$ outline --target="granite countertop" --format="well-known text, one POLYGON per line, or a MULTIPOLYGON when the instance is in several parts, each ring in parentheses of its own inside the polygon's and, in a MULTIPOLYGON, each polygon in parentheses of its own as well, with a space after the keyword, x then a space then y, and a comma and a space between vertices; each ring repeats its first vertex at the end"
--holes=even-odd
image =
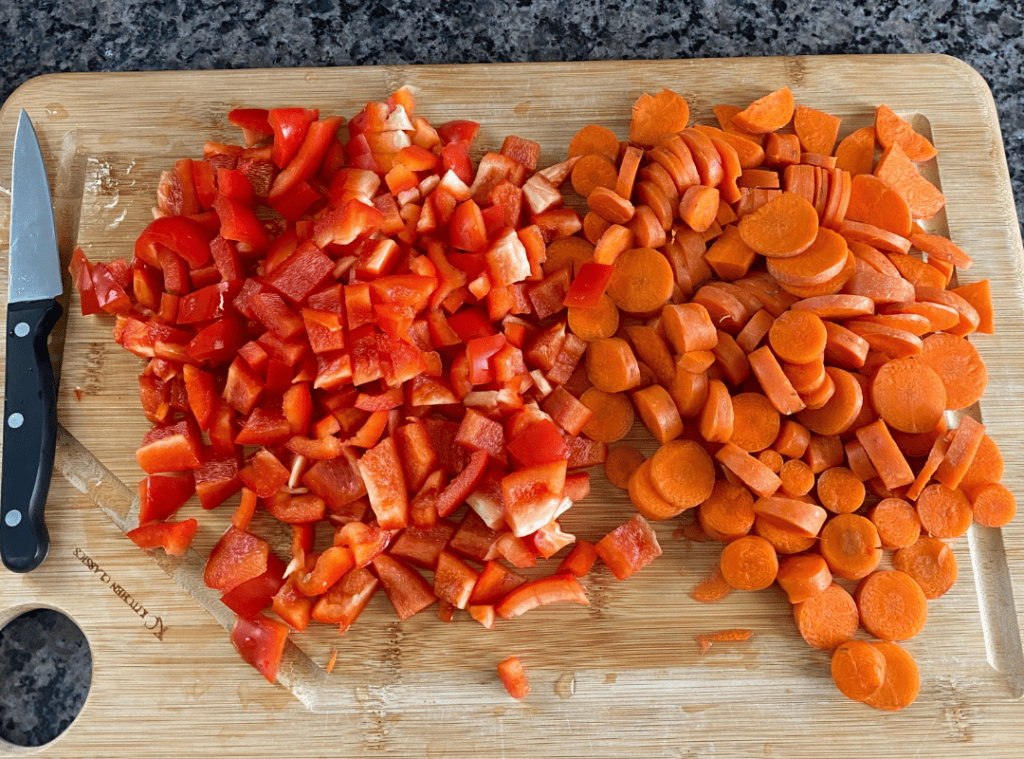
MULTIPOLYGON (((0 100, 4 100, 25 80, 46 73, 231 68, 695 58, 821 54, 940 53, 951 55, 973 66, 991 87, 997 105, 1019 219, 1024 219, 1024 115, 1021 80, 1024 69, 1024 4, 997 0, 881 0, 865 3, 854 0, 695 0, 691 3, 630 0, 483 0, 422 4, 408 0, 356 3, 341 0, 233 1, 71 0, 17 1, 0 5, 0 100)), ((91 668, 87 645, 73 624, 36 611, 18 624, 0 631, 0 739, 19 745, 41 745, 67 727, 87 694, 91 668)))

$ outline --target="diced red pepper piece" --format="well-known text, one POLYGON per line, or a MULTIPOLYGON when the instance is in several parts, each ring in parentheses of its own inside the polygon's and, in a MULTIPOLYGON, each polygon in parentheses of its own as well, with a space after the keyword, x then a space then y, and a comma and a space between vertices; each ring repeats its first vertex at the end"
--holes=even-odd
POLYGON ((550 418, 542 417, 529 424, 510 441, 508 449, 520 466, 526 467, 567 459, 568 449, 564 438, 558 427, 550 418))
POLYGON ((499 561, 493 559, 487 561, 480 573, 469 600, 469 604, 494 604, 501 600, 513 590, 526 582, 525 578, 499 561))
POLYGON ((448 549, 468 558, 478 561, 487 561, 495 558, 497 554, 495 546, 502 533, 487 526, 479 515, 471 509, 466 514, 462 522, 449 542, 448 549))
POLYGON ((244 660, 253 666, 271 683, 275 682, 282 657, 289 629, 284 623, 269 618, 261 614, 251 620, 238 616, 231 633, 231 641, 244 660))
POLYGON ((222 396, 239 414, 248 415, 255 408, 263 393, 264 383, 256 373, 242 357, 236 357, 232 362, 228 370, 226 384, 222 396))
POLYGON ((408 525, 408 496, 401 461, 393 437, 388 437, 363 454, 359 461, 359 470, 366 487, 371 506, 381 527, 385 529, 398 529, 408 525))
POLYGON ((466 412, 454 441, 471 452, 486 451, 495 462, 504 462, 506 458, 504 448, 504 430, 501 424, 470 407, 466 412))
POLYGON ((277 556, 269 554, 267 569, 263 574, 241 583, 222 595, 221 601, 239 616, 251 619, 271 605, 273 598, 284 584, 283 576, 286 566, 277 556))
POLYGON ((197 362, 222 363, 233 359, 246 341, 245 328, 237 317, 227 316, 225 318, 215 321, 200 331, 187 345, 187 354, 197 362))
POLYGON ((198 222, 183 216, 168 216, 155 219, 143 231, 135 243, 134 254, 150 265, 161 268, 158 252, 159 248, 167 248, 182 258, 193 268, 198 268, 204 265, 211 257, 209 240, 213 237, 198 222))
POLYGON ((159 426, 147 433, 140 448, 136 452, 137 461, 142 469, 148 474, 192 470, 202 465, 202 445, 199 431, 194 421, 188 418, 167 426, 159 426))
POLYGON ((251 207, 219 193, 213 201, 213 208, 221 222, 219 233, 225 239, 243 244, 253 251, 265 251, 269 245, 269 240, 262 224, 251 207))
POLYGON ((289 477, 289 472, 275 455, 265 448, 257 452, 248 464, 239 472, 239 476, 245 485, 256 492, 259 497, 264 498, 270 497, 287 484, 289 477))
POLYGON ((517 657, 510 657, 497 665, 499 676, 509 695, 516 699, 523 699, 528 695, 530 688, 523 666, 517 657))
POLYGON ((141 548, 162 548, 171 556, 182 556, 189 547, 197 531, 198 523, 193 517, 179 522, 158 522, 142 525, 127 532, 127 536, 141 548))
POLYGON ((314 493, 324 499, 330 510, 337 512, 366 495, 367 490, 356 463, 346 456, 317 462, 302 476, 301 481, 314 493))
POLYGON ((295 586, 298 591, 310 597, 320 595, 337 582, 354 566, 354 558, 350 549, 343 546, 330 546, 316 557, 314 566, 296 580, 295 586))
POLYGON ((494 286, 506 286, 527 279, 531 274, 531 268, 526 249, 519 237, 513 229, 509 228, 492 242, 485 252, 485 257, 489 278, 494 286))
POLYGON ((465 609, 468 603, 479 574, 463 561, 449 552, 443 551, 439 555, 434 575, 433 593, 440 599, 447 602, 460 609, 465 609))
POLYGON ((314 122, 310 125, 301 145, 296 153, 286 166, 277 165, 283 169, 275 178, 268 194, 269 201, 278 200, 299 183, 311 179, 319 169, 336 134, 343 122, 342 117, 331 117, 314 122))
POLYGON ((301 245, 286 259, 270 273, 263 278, 266 284, 274 288, 294 305, 300 305, 327 280, 334 267, 334 261, 311 242, 307 241, 301 245))
POLYGON ((80 248, 76 248, 73 253, 69 269, 75 289, 79 292, 80 300, 81 315, 85 316, 97 313, 101 310, 92 280, 93 266, 80 248))
POLYGON ((283 585, 272 599, 272 611, 294 629, 298 631, 304 630, 310 621, 313 604, 312 600, 297 591, 294 586, 295 578, 294 573, 283 585))
POLYGON ((582 577, 588 574, 598 556, 595 544, 579 539, 576 544, 559 566, 556 573, 568 572, 577 577, 582 577))
POLYGON ((437 600, 429 583, 414 569, 399 559, 387 554, 381 554, 374 559, 372 564, 388 597, 401 620, 405 620, 426 608, 437 600))
POLYGON ((592 308, 598 305, 615 270, 614 265, 589 262, 585 262, 580 267, 567 292, 562 304, 567 307, 592 308))
POLYGON ((183 473, 150 475, 139 481, 140 506, 139 515, 139 525, 169 519, 195 492, 195 481, 192 471, 183 473))
POLYGON ((409 492, 416 492, 422 487, 430 473, 436 469, 438 462, 437 453, 434 449, 425 425, 419 421, 414 421, 407 424, 397 427, 394 432, 395 441, 398 448, 399 457, 403 463, 403 470, 409 492))
POLYGON ((608 534, 596 544, 596 551, 602 560, 619 580, 624 580, 649 564, 662 553, 657 537, 647 520, 638 514, 608 534))
POLYGON ((524 357, 529 364, 545 371, 550 370, 554 365, 557 357, 566 339, 566 322, 562 320, 550 325, 536 334, 527 342, 527 346, 524 352, 524 357))
POLYGON ((604 463, 607 458, 608 447, 606 443, 592 440, 581 435, 575 437, 569 436, 566 441, 567 447, 567 463, 570 470, 590 467, 604 463))
POLYGON ((348 630, 365 608, 374 594, 380 588, 380 580, 364 567, 354 567, 317 600, 313 608, 312 615, 317 621, 340 625, 339 632, 343 633, 348 630))
POLYGON ((472 453, 467 464, 439 495, 437 506, 438 515, 442 518, 451 514, 460 505, 464 502, 469 493, 473 491, 486 471, 489 455, 486 451, 481 450, 472 453))
POLYGON ((233 453, 226 455, 216 455, 208 456, 204 464, 195 470, 195 490, 203 508, 209 510, 218 506, 241 489, 242 482, 239 476, 239 466, 238 457, 233 453))
POLYGON ((347 546, 352 552, 356 567, 364 567, 370 564, 374 558, 388 548, 392 539, 398 531, 382 529, 376 521, 366 523, 359 521, 354 521, 343 524, 335 530, 333 544, 347 546))
POLYGON ((101 309, 109 314, 123 314, 131 310, 131 300, 123 288, 116 280, 105 264, 97 262, 92 270, 93 292, 101 309))
POLYGON ((544 320, 564 309, 563 302, 570 287, 571 276, 569 267, 563 267, 547 275, 543 280, 529 287, 528 294, 534 312, 538 320, 544 320))
POLYGON ((502 489, 506 512, 506 521, 516 537, 523 537, 539 529, 556 517, 563 500, 566 469, 566 462, 562 460, 533 466, 514 471, 502 478, 502 489))
POLYGON ((526 568, 536 566, 538 555, 527 538, 518 537, 509 532, 503 532, 495 545, 496 550, 499 555, 509 561, 515 568, 526 568))
POLYGON ((556 519, 552 521, 532 534, 529 539, 533 549, 538 555, 544 558, 551 558, 563 548, 575 542, 575 536, 564 532, 556 519))
POLYGON ((319 117, 319 109, 287 108, 278 108, 269 110, 268 117, 268 124, 273 131, 274 137, 272 160, 280 168, 284 168, 300 149, 310 127, 319 117))
POLYGON ((457 527, 451 520, 444 519, 439 521, 432 527, 424 529, 411 525, 401 532, 389 549, 390 554, 415 565, 428 569, 434 569, 437 564, 437 559, 456 531, 457 527))
POLYGON ((570 332, 565 334, 565 338, 552 366, 547 372, 545 376, 549 383, 559 385, 567 384, 586 351, 587 343, 570 332))
POLYGON ((511 591, 496 607, 496 614, 503 619, 511 619, 539 606, 554 603, 575 603, 587 605, 589 601, 585 590, 573 574, 557 574, 528 582, 511 591))
POLYGON ((542 409, 550 415, 565 431, 574 436, 579 435, 585 425, 589 422, 593 415, 593 411, 570 393, 562 386, 558 386, 545 398, 541 404, 542 409))
POLYGON ((230 526, 211 551, 204 572, 204 582, 210 588, 226 592, 245 581, 259 576, 267 570, 270 547, 266 541, 248 532, 230 526))
POLYGON ((590 477, 588 472, 576 472, 566 475, 565 496, 574 502, 582 500, 588 496, 590 492, 590 477))

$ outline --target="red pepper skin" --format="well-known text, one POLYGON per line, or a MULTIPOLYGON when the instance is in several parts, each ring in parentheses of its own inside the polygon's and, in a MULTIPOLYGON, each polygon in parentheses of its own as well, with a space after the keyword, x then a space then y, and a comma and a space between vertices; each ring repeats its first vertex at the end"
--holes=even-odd
POLYGON ((211 257, 209 241, 212 237, 203 226, 194 220, 181 216, 159 217, 149 224, 136 241, 134 253, 137 257, 154 267, 160 267, 158 256, 158 246, 168 248, 181 257, 193 268, 198 268, 204 265, 211 257))
POLYGON ((453 120, 443 124, 437 128, 437 133, 441 140, 445 145, 457 142, 464 142, 470 144, 474 141, 478 134, 480 129, 480 124, 474 121, 462 120, 453 120))
POLYGON ((317 121, 310 124, 301 145, 294 156, 285 166, 278 164, 282 169, 273 182, 267 198, 272 202, 279 200, 297 185, 310 179, 317 173, 338 130, 343 123, 342 117, 333 117, 317 121))
POLYGON ((260 614, 251 620, 238 616, 230 636, 233 644, 243 659, 254 667, 271 683, 275 682, 289 631, 288 625, 260 614))
POLYGON ((143 478, 139 483, 140 506, 139 523, 143 525, 168 519, 195 493, 195 480, 192 472, 152 475, 143 478))
POLYGON ((193 517, 179 522, 160 522, 143 525, 126 533, 129 538, 139 546, 143 548, 149 548, 162 547, 169 555, 180 556, 189 548, 197 530, 198 522, 193 517))
POLYGON ((661 549, 653 530, 645 518, 638 514, 608 534, 597 543, 596 550, 601 559, 609 568, 619 581, 624 580, 649 564, 662 553, 661 549))
POLYGON ((204 572, 204 582, 210 588, 227 592, 243 582, 259 576, 267 570, 270 547, 266 541, 248 532, 230 526, 211 551, 204 572))
POLYGON ((520 466, 526 467, 553 462, 566 459, 568 451, 564 437, 556 424, 547 418, 541 418, 531 423, 511 440, 508 446, 509 451, 520 466))
POLYGON ((388 597, 400 619, 404 621, 437 601, 430 584, 414 569, 395 557, 382 553, 374 559, 372 564, 388 597))
POLYGON ((76 248, 73 253, 69 269, 75 289, 79 292, 81 313, 85 316, 97 313, 101 310, 97 297, 92 278, 93 266, 80 248, 76 248))
POLYGON ((265 283, 276 290, 293 305, 300 305, 327 280, 334 266, 334 261, 312 243, 307 241, 301 245, 280 265, 264 278, 265 283))
POLYGON ((187 352, 190 357, 199 363, 208 362, 215 364, 229 361, 236 356, 246 341, 245 327, 237 317, 227 316, 205 327, 188 343, 187 352))
POLYGON ((273 131, 274 139, 271 157, 275 165, 279 168, 284 168, 291 160, 299 150, 311 124, 319 118, 319 109, 286 108, 270 109, 268 116, 268 124, 273 131))
POLYGON ((505 518, 515 537, 524 537, 542 527, 554 519, 564 496, 564 488, 566 469, 566 462, 562 460, 515 470, 502 478, 502 490, 506 513, 505 518))
POLYGON ((227 455, 218 456, 214 454, 208 457, 203 465, 195 470, 196 491, 202 507, 207 510, 215 508, 241 489, 242 483, 239 477, 239 463, 237 454, 232 452, 227 455))
POLYGON ((598 305, 607 288, 615 269, 614 265, 609 265, 591 262, 586 262, 581 265, 563 301, 565 307, 592 308, 598 305))
POLYGON ((380 581, 368 569, 356 566, 350 570, 322 596, 316 601, 311 616, 319 622, 339 624, 339 634, 348 630, 365 608, 374 594, 380 587, 380 581))
POLYGON ((177 324, 192 324, 221 318, 232 309, 231 303, 238 296, 243 284, 243 280, 234 280, 207 286, 183 296, 179 302, 177 324))
POLYGON ((294 586, 295 578, 294 573, 282 586, 272 599, 272 611, 296 631, 302 631, 308 626, 311 616, 313 601, 296 590, 294 586))
POLYGON ((367 489, 369 499, 380 526, 384 529, 399 529, 408 525, 408 494, 398 450, 393 437, 388 437, 363 454, 359 461, 359 470, 367 489))
POLYGON ((289 472, 272 452, 264 448, 257 452, 246 466, 239 472, 239 476, 244 484, 263 498, 270 498, 288 483, 289 472))
POLYGON ((241 583, 222 595, 222 602, 240 616, 249 619, 254 618, 271 604, 273 598, 284 583, 283 574, 287 566, 276 556, 271 553, 268 557, 267 569, 263 574, 241 583))
POLYGON ((509 695, 516 699, 521 699, 526 697, 531 689, 521 663, 517 657, 510 657, 497 665, 499 676, 509 695))
MULTIPOLYGON (((265 229, 250 206, 231 198, 219 192, 213 202, 213 208, 220 220, 220 235, 227 240, 243 243, 254 251, 262 252, 268 248, 269 244, 265 229)), ((209 244, 206 249, 209 253, 209 244)))
POLYGON ((149 474, 192 470, 202 465, 201 436, 195 421, 189 418, 168 426, 159 426, 147 433, 140 448, 136 452, 137 461, 142 469, 149 474))
POLYGON ((123 288, 116 280, 112 273, 104 263, 97 263, 92 270, 92 276, 93 292, 100 308, 109 314, 128 313, 132 306, 131 300, 123 288))
POLYGON ((496 605, 496 614, 503 619, 511 619, 541 605, 553 603, 567 603, 590 604, 585 590, 573 574, 558 574, 527 582, 512 591, 496 605))

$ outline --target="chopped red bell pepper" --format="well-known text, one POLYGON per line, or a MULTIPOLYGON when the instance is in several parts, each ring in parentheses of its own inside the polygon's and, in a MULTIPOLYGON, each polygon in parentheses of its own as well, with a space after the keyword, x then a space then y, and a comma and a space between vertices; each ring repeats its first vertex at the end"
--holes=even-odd
POLYGON ((359 460, 359 470, 366 487, 371 506, 381 527, 385 529, 399 529, 408 525, 408 513, 409 501, 401 461, 393 437, 388 437, 364 453, 359 460))
POLYGON ((338 130, 343 123, 342 117, 333 117, 316 121, 309 125, 307 132, 298 150, 285 166, 278 164, 282 170, 275 178, 268 194, 268 199, 272 202, 281 198, 299 183, 308 181, 317 173, 338 130))
POLYGON ((284 168, 300 149, 310 127, 319 117, 319 109, 287 108, 269 109, 267 121, 273 131, 274 139, 272 157, 274 164, 279 168, 284 168))
POLYGON ((187 418, 168 426, 159 426, 150 431, 144 438, 142 446, 137 450, 136 455, 140 467, 148 474, 192 470, 202 465, 202 444, 199 430, 194 420, 187 418))
POLYGON ((513 471, 502 479, 502 488, 506 512, 506 521, 516 537, 523 537, 541 528, 557 516, 563 500, 566 469, 566 462, 562 460, 533 466, 513 471))
POLYGON ((585 590, 573 574, 556 574, 527 582, 508 593, 496 606, 496 614, 503 619, 511 619, 539 606, 554 603, 567 603, 590 604, 585 590))
POLYGON ((434 576, 433 592, 440 600, 445 601, 460 609, 466 609, 478 577, 478 573, 462 560, 450 553, 443 551, 439 554, 434 576))
POLYGON ((242 486, 242 482, 239 476, 239 465, 238 456, 233 452, 227 455, 218 455, 214 454, 208 457, 203 465, 195 470, 195 489, 201 504, 203 508, 209 510, 215 508, 240 490, 242 486))
POLYGON ((92 279, 93 266, 80 248, 76 248, 73 253, 69 268, 73 283, 79 294, 81 314, 85 316, 97 313, 101 310, 92 279))
POLYGON ((520 466, 527 467, 566 459, 568 451, 564 437, 556 424, 549 418, 543 417, 529 424, 509 442, 508 449, 520 466))
POLYGON ((267 570, 270 547, 266 541, 246 531, 230 526, 211 551, 204 572, 204 582, 210 588, 226 592, 244 582, 262 574, 267 570))
POLYGON ((260 614, 252 619, 237 617, 231 633, 231 641, 244 660, 253 666, 271 683, 275 682, 290 628, 283 623, 260 614))
POLYGON ((158 522, 142 525, 127 532, 127 536, 141 548, 162 548, 171 556, 182 556, 191 544, 198 527, 197 519, 190 518, 179 522, 158 522))
POLYGON ((140 506, 139 515, 140 525, 168 519, 196 492, 194 476, 192 472, 150 475, 139 481, 140 506))
POLYGON ((526 677, 524 669, 518 657, 510 657, 497 665, 499 676, 509 695, 516 699, 526 698, 531 688, 526 677))
POLYGON ((637 514, 624 524, 618 527, 603 538, 596 545, 596 551, 618 580, 624 580, 649 564, 662 553, 657 537, 647 520, 642 516, 637 514))
POLYGON ((607 288, 615 269, 614 265, 586 262, 581 265, 566 294, 563 303, 566 307, 587 308, 592 308, 598 305, 607 288))
POLYGON ((322 596, 316 602, 312 611, 313 618, 324 623, 338 624, 340 633, 347 631, 366 607, 373 595, 380 587, 380 580, 364 567, 355 567, 350 570, 322 596))
POLYGON ((271 605, 273 597, 278 593, 284 583, 283 575, 287 566, 275 555, 269 554, 266 571, 258 576, 243 582, 223 594, 221 600, 229 608, 241 617, 252 619, 271 605))
POLYGON ((251 460, 239 473, 242 482, 248 487, 256 492, 259 497, 264 498, 270 497, 287 484, 289 477, 289 472, 275 455, 264 447, 254 455, 251 460))
POLYGON ((455 533, 457 526, 449 520, 443 518, 430 528, 421 528, 411 525, 402 531, 389 548, 389 553, 410 563, 426 569, 435 569, 438 557, 455 533))
POLYGON ((430 585, 418 572, 401 560, 387 554, 381 554, 373 560, 372 564, 388 597, 401 620, 405 620, 426 608, 438 600, 430 585))

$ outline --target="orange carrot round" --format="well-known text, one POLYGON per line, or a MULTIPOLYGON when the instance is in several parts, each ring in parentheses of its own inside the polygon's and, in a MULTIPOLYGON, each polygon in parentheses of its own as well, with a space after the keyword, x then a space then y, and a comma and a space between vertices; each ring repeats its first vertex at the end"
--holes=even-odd
POLYGON ((685 304, 669 304, 663 309, 661 322, 666 336, 678 354, 684 354, 690 351, 715 349, 718 342, 718 334, 714 323, 705 307, 695 302, 685 304))
POLYGON ((614 191, 604 187, 599 186, 594 188, 587 197, 587 203, 591 211, 595 212, 613 224, 625 224, 632 219, 634 212, 634 206, 629 200, 618 195, 614 191))
POLYGON ((826 372, 833 380, 835 387, 833 395, 825 405, 818 409, 807 409, 797 414, 797 420, 811 431, 821 435, 838 435, 847 431, 858 417, 863 406, 864 398, 863 390, 860 384, 851 373, 828 365, 826 372))
POLYGON ((862 481, 854 475, 851 469, 843 466, 836 466, 825 470, 818 475, 817 484, 817 491, 819 503, 833 513, 839 514, 851 513, 860 508, 864 501, 866 490, 862 481))
POLYGON ((620 316, 619 311, 613 300, 605 293, 601 298, 597 305, 592 308, 583 308, 570 306, 567 310, 567 321, 569 328, 575 335, 588 342, 597 339, 609 338, 615 335, 618 330, 620 316))
POLYGON ((686 189, 679 203, 678 214, 679 218, 697 232, 703 232, 707 230, 715 219, 719 205, 719 192, 717 188, 700 185, 696 185, 686 189))
POLYGON ((846 171, 855 176, 861 174, 871 174, 874 164, 874 155, 875 141, 874 128, 869 126, 856 130, 844 138, 836 148, 835 153, 837 167, 846 171))
POLYGON ((720 568, 727 583, 735 589, 752 591, 767 588, 775 581, 779 566, 775 549, 763 538, 747 535, 731 542, 724 547, 720 559, 720 568))
POLYGON ((619 308, 627 313, 642 314, 655 314, 669 301, 674 284, 674 277, 668 259, 660 251, 650 248, 634 248, 624 251, 615 261, 615 271, 607 286, 607 293, 619 308))
POLYGON ((934 483, 924 488, 916 501, 916 508, 924 531, 929 535, 936 538, 949 539, 960 537, 967 532, 973 520, 971 503, 960 489, 951 489, 940 483, 934 483))
POLYGON ((777 318, 768 332, 768 342, 776 356, 782 361, 795 364, 804 364, 817 360, 822 356, 827 341, 827 331, 821 319, 810 311, 789 310, 777 318))
POLYGON ((817 210, 805 199, 793 193, 784 192, 753 212, 743 216, 738 223, 739 232, 743 240, 748 246, 764 256, 782 258, 796 256, 808 248, 815 241, 819 226, 817 210))
POLYGON ((973 498, 977 491, 989 484, 998 482, 1002 479, 1004 472, 1004 460, 998 446, 990 436, 984 435, 970 464, 963 476, 958 486, 969 498, 973 498))
POLYGON ((922 340, 921 361, 935 371, 941 379, 946 391, 946 409, 957 410, 970 406, 981 398, 988 383, 987 369, 977 349, 966 339, 946 333, 935 333, 922 340))
POLYGON ((831 662, 831 674, 838 689, 847 697, 856 701, 863 701, 875 694, 881 687, 885 679, 886 660, 880 650, 867 641, 853 640, 841 644, 834 652, 831 662))
POLYGON ((875 134, 878 142, 884 149, 893 144, 898 144, 910 160, 916 162, 923 162, 935 157, 938 152, 932 143, 923 135, 915 131, 910 123, 900 117, 887 106, 883 104, 878 106, 876 110, 874 124, 875 134))
POLYGON ((614 161, 618 160, 619 148, 619 140, 612 131, 601 125, 593 124, 583 127, 570 141, 568 149, 568 157, 583 156, 594 153, 599 153, 614 161))
POLYGON ((869 519, 856 514, 839 514, 827 522, 821 532, 819 546, 822 554, 834 575, 847 580, 859 580, 877 568, 882 558, 881 543, 876 529, 869 519))
POLYGON ((631 395, 632 402, 643 423, 659 443, 663 445, 676 438, 683 432, 683 423, 675 403, 667 390, 661 384, 652 384, 641 389, 634 391, 631 395))
POLYGON ((972 501, 973 520, 984 526, 996 528, 1005 526, 1014 518, 1017 509, 1015 496, 1010 490, 1000 483, 993 483, 983 487, 977 492, 972 501))
POLYGON ((826 511, 816 504, 812 502, 779 496, 759 497, 754 504, 754 513, 787 529, 810 538, 817 536, 827 517, 826 511))
POLYGON ((795 497, 806 495, 815 486, 815 476, 808 465, 800 459, 791 459, 784 462, 778 474, 782 482, 780 489, 790 496, 795 497))
POLYGON ((913 506, 906 500, 899 498, 885 498, 869 510, 867 515, 876 528, 883 548, 892 549, 901 549, 911 546, 919 539, 921 530, 921 523, 913 506))
POLYGON ((622 393, 609 393, 592 386, 580 396, 580 402, 592 411, 593 415, 583 428, 581 432, 592 440, 608 443, 616 442, 622 439, 632 427, 635 417, 633 406, 628 397, 622 393))
POLYGON ((762 393, 739 393, 732 398, 733 416, 733 429, 731 441, 748 452, 762 451, 772 445, 778 434, 780 426, 780 415, 773 405, 762 393))
POLYGON ((711 458, 701 445, 691 440, 673 440, 662 445, 651 459, 651 478, 655 488, 662 496, 681 510, 695 507, 710 496, 715 483, 715 469, 711 458))
POLYGON ((846 214, 847 219, 871 224, 905 238, 910 235, 912 220, 909 207, 901 195, 888 186, 885 182, 869 173, 865 173, 854 177, 851 182, 851 192, 846 214))
POLYGON ((640 370, 635 357, 628 343, 619 337, 592 340, 588 343, 586 355, 587 376, 595 387, 610 393, 623 392, 639 385, 640 381, 640 370))
POLYGON ((780 472, 784 461, 783 457, 777 452, 770 448, 766 448, 759 453, 757 457, 759 461, 776 474, 780 472))
POLYGON ((731 438, 734 427, 734 414, 732 404, 732 399, 727 388, 721 380, 710 380, 708 384, 708 394, 699 421, 699 430, 701 435, 706 441, 725 443, 731 438))
POLYGON ((800 553, 786 556, 780 559, 777 581, 792 604, 804 602, 821 594, 832 584, 832 575, 825 561, 820 555, 809 553, 800 553))
POLYGON ((685 99, 668 89, 664 89, 655 96, 643 93, 633 105, 630 127, 630 141, 639 145, 648 146, 654 145, 659 137, 665 134, 677 132, 685 128, 689 119, 689 107, 685 99))
POLYGON ((927 621, 927 599, 918 583, 910 576, 898 570, 880 570, 870 574, 860 582, 854 594, 860 615, 861 624, 868 633, 882 640, 907 640, 917 635, 927 621))
POLYGON ((788 87, 783 87, 753 102, 743 110, 733 116, 730 122, 735 128, 754 134, 765 134, 776 131, 787 124, 793 118, 795 107, 795 101, 792 93, 788 87))
POLYGON ((809 247, 793 257, 767 259, 767 270, 782 286, 810 287, 824 284, 838 276, 846 264, 849 251, 845 240, 833 230, 823 227, 819 227, 816 237, 809 247))
POLYGON ((834 582, 820 594, 805 601, 793 605, 794 618, 801 635, 808 644, 820 650, 833 651, 840 645, 852 639, 859 625, 859 616, 855 601, 843 587, 834 582))
POLYGON ((610 449, 605 460, 604 469, 607 479, 616 487, 626 490, 630 478, 643 462, 645 458, 639 450, 630 444, 622 444, 610 449))
POLYGON ((582 264, 593 261, 594 251, 594 246, 586 240, 576 236, 569 236, 552 241, 547 247, 546 256, 543 267, 548 274, 566 266, 571 266, 573 275, 577 275, 582 264))
POLYGON ((864 699, 864 703, 877 709, 888 711, 897 711, 912 704, 918 695, 920 688, 920 677, 918 667, 912 655, 896 643, 885 641, 881 641, 872 644, 880 651, 885 659, 885 677, 879 689, 864 699))
POLYGON ((707 400, 709 385, 709 379, 706 372, 694 373, 677 368, 675 378, 669 390, 682 418, 692 418, 700 416, 707 400))
POLYGON ((756 515, 752 531, 756 535, 765 539, 773 546, 779 555, 788 555, 807 551, 813 547, 818 540, 814 537, 809 537, 802 533, 788 528, 772 520, 761 515, 756 515))
POLYGON ((639 513, 648 519, 655 521, 660 521, 677 515, 684 510, 663 498, 654 485, 651 474, 651 459, 646 459, 628 481, 627 487, 631 502, 639 513))
POLYGON ((618 171, 613 161, 601 153, 593 153, 581 157, 573 167, 570 181, 575 192, 586 199, 595 188, 600 187, 613 190, 618 176, 618 171))
POLYGON ((913 578, 921 588, 926 598, 935 599, 945 594, 956 582, 958 575, 958 565, 954 554, 948 545, 939 539, 922 535, 914 544, 896 551, 893 556, 893 566, 913 578))
POLYGON ((710 537, 721 542, 729 542, 749 534, 755 519, 753 509, 754 499, 745 487, 738 486, 723 480, 716 480, 714 484, 711 494, 697 506, 697 519, 701 526, 710 537))

